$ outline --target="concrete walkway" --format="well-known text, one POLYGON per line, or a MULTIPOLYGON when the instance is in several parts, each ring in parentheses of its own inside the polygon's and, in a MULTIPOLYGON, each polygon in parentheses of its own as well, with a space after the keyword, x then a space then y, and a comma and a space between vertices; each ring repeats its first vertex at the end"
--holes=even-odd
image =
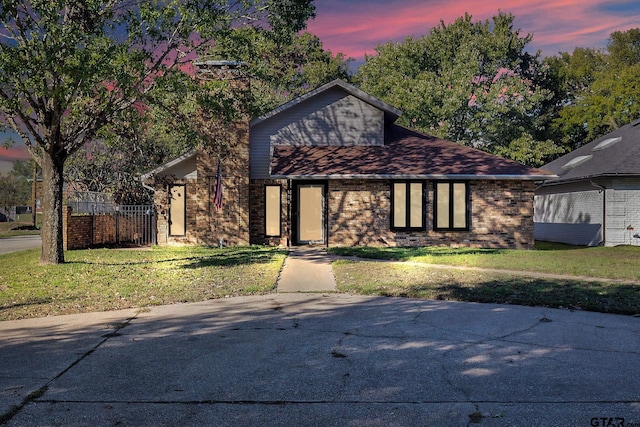
POLYGON ((299 247, 297 248, 292 248, 285 262, 279 278, 277 282, 277 292, 281 293, 294 292, 324 292, 336 290, 336 282, 333 273, 331 263, 335 258, 327 254, 325 248, 317 248, 299 247))
POLYGON ((549 426, 638 425, 640 418, 640 318, 546 308, 358 296, 333 293, 284 293, 110 312, 0 322, 0 423, 9 426, 273 426, 549 426))

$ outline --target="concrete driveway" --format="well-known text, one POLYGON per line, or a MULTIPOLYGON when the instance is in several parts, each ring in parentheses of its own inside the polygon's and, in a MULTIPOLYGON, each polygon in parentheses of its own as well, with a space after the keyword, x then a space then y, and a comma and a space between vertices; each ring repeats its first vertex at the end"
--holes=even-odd
POLYGON ((40 248, 42 245, 41 235, 25 235, 27 236, 22 236, 6 238, 0 239, 0 254, 14 252, 29 249, 40 248))
POLYGON ((73 425, 154 425, 405 426, 409 425, 574 426, 640 425, 640 318, 542 308, 327 294, 292 293, 216 300, 200 303, 155 307, 137 314, 135 310, 0 322, 0 412, 9 426, 73 425))

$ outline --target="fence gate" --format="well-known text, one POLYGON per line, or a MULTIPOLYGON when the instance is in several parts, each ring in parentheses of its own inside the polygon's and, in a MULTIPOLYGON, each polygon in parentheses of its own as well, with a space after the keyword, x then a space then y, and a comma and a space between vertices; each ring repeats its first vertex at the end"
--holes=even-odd
POLYGON ((154 205, 119 205, 115 207, 116 225, 116 245, 134 245, 141 246, 154 245, 157 243, 156 236, 156 214, 154 205))

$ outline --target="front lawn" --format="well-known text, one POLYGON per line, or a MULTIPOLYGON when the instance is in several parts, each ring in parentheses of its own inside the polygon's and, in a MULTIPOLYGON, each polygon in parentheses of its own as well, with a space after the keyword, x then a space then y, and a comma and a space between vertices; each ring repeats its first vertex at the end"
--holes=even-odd
POLYGON ((333 266, 339 290, 353 293, 492 303, 502 303, 576 309, 611 313, 640 315, 640 247, 585 248, 557 245, 540 245, 540 249, 528 251, 514 250, 428 247, 420 248, 333 248, 329 251, 334 254, 412 262, 408 263, 387 263, 360 261, 337 261, 333 266), (477 267, 504 270, 520 270, 574 276, 566 279, 535 278, 524 275, 446 268, 447 266, 477 267), (582 280, 578 276, 598 277, 603 280, 593 282, 582 280), (639 281, 637 283, 615 283, 609 280, 639 281))
POLYGON ((543 243, 536 246, 540 249, 532 250, 484 249, 470 248, 429 247, 409 248, 376 248, 358 247, 330 248, 329 251, 334 254, 376 259, 385 259, 401 261, 409 261, 428 264, 437 264, 510 270, 520 270, 544 273, 626 280, 640 280, 640 246, 600 247, 580 247, 543 243))
POLYGON ((366 261, 338 261, 332 264, 339 291, 365 295, 375 295, 488 303, 499 303, 572 309, 631 315, 640 315, 640 285, 625 283, 591 282, 576 280, 543 279, 502 273, 463 270, 448 268, 436 268, 427 264, 386 263, 366 261))
POLYGON ((173 248, 159 248, 136 250, 102 249, 67 251, 65 255, 67 263, 60 265, 39 266, 40 250, 23 251, 11 254, 0 255, 0 320, 5 320, 84 312, 101 311, 184 302, 192 302, 237 295, 263 294, 273 291, 280 270, 286 256, 286 251, 272 248, 253 247, 220 249, 199 247, 173 248))
POLYGON ((27 235, 36 235, 40 234, 40 230, 32 226, 32 223, 22 222, 0 222, 0 239, 18 236, 27 235))

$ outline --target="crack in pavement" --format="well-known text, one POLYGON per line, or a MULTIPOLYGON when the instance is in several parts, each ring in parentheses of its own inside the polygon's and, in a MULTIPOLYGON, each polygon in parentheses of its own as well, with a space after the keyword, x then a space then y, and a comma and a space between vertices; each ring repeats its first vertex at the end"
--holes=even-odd
POLYGON ((127 326, 138 317, 139 312, 133 316, 120 323, 109 325, 115 328, 113 331, 102 336, 103 339, 97 344, 86 352, 81 355, 67 367, 50 379, 44 385, 30 393, 17 405, 15 405, 5 413, 0 415, 0 425, 4 425, 17 415, 24 407, 31 403, 36 401, 41 402, 39 398, 43 396, 49 388, 51 384, 60 378, 81 362, 88 357, 109 340, 114 337, 119 336, 119 331, 127 326))

